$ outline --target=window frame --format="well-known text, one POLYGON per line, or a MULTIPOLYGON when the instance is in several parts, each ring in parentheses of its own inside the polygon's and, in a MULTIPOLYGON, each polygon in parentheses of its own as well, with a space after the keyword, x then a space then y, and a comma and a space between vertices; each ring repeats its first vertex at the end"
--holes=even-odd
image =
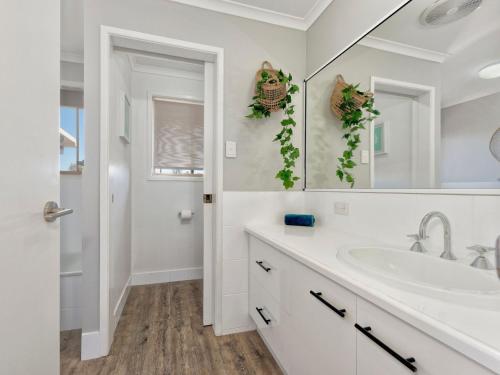
POLYGON ((76 134, 75 136, 77 144, 76 147, 76 170, 72 171, 73 170, 61 170, 59 167, 59 173, 62 175, 81 175, 84 167, 79 164, 80 160, 80 111, 84 111, 84 107, 73 106, 63 105, 59 104, 59 127, 61 127, 61 113, 60 115, 61 108, 65 108, 76 109, 76 134))
POLYGON ((147 145, 146 172, 146 180, 153 181, 204 181, 204 174, 181 175, 169 174, 156 174, 154 171, 155 169, 153 165, 154 155, 154 105, 153 98, 159 98, 173 102, 192 104, 200 105, 204 106, 204 100, 201 98, 196 98, 192 96, 184 96, 182 95, 174 96, 159 92, 147 92, 147 111, 148 115, 147 126, 147 137, 146 141, 147 145))

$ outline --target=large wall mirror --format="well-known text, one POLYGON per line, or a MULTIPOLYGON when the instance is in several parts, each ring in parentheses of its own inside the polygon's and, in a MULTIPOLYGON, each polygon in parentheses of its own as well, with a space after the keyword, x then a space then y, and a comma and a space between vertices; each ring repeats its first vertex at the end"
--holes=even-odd
MULTIPOLYGON (((306 189, 500 189, 500 0, 412 0, 357 43, 306 80, 306 189), (355 129, 351 126, 358 123, 355 112, 363 102, 367 103, 372 97, 376 118, 355 129), (354 93, 358 98, 357 102, 352 100, 352 85, 358 85, 354 93), (344 105, 338 114, 339 102, 344 105), (337 94, 331 97, 337 87, 337 94)), ((359 110, 366 117, 369 105, 359 110)))

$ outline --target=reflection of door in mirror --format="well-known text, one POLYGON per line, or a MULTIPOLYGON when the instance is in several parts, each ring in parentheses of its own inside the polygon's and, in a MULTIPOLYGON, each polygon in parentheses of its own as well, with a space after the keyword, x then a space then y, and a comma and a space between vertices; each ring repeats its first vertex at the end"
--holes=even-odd
POLYGON ((374 94, 376 108, 381 112, 381 116, 373 126, 371 137, 372 156, 371 171, 371 187, 385 189, 424 188, 433 187, 435 178, 435 144, 434 140, 436 116, 435 105, 435 87, 376 77, 371 78, 371 90, 374 94))

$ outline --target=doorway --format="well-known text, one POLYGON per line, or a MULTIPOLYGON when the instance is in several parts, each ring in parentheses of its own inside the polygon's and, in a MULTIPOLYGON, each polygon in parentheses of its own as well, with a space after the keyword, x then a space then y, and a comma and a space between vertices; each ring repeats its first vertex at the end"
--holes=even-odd
POLYGON ((371 124, 370 135, 371 142, 370 173, 371 187, 381 189, 422 188, 435 186, 436 174, 436 143, 436 122, 435 87, 377 77, 371 77, 371 90, 374 94, 376 107, 382 114, 371 124))
MULTIPOLYGON (((112 344, 114 330, 126 300, 129 286, 143 282, 174 280, 182 274, 191 277, 197 270, 181 269, 144 273, 131 273, 128 278, 121 274, 120 283, 116 283, 118 273, 127 267, 126 262, 118 268, 115 258, 116 243, 124 240, 117 228, 127 228, 131 223, 117 222, 117 205, 126 207, 131 198, 116 193, 130 178, 130 173, 137 178, 138 170, 147 171, 139 177, 147 181, 201 182, 198 197, 200 209, 179 206, 174 218, 185 225, 193 225, 196 220, 202 221, 203 230, 201 235, 202 257, 203 299, 203 325, 214 325, 214 331, 220 334, 220 297, 214 292, 220 288, 222 201, 222 96, 223 49, 191 43, 132 31, 102 26, 101 31, 101 138, 100 163, 100 355, 107 355, 112 344), (202 72, 203 103, 199 98, 177 95, 150 86, 142 103, 147 109, 147 120, 138 120, 137 116, 141 109, 132 90, 127 91, 127 86, 113 87, 112 75, 117 71, 113 57, 117 55, 127 56, 128 64, 132 65, 131 56, 135 56, 144 64, 160 68, 159 64, 182 66, 185 75, 202 72), (134 129, 141 126, 148 129, 142 143, 145 147, 146 163, 137 168, 134 161, 136 147, 132 147, 132 163, 125 180, 116 179, 116 143, 119 135, 121 161, 131 156, 126 144, 142 141, 134 138, 134 129), (159 130, 170 135, 167 140, 189 138, 192 146, 189 152, 182 152, 183 158, 173 158, 165 152, 172 145, 156 137, 159 130), (193 125, 188 132, 167 125, 174 123, 179 124, 187 118, 199 118, 201 113, 203 120, 202 127, 193 125), (162 122, 163 116, 172 113, 172 107, 186 115, 162 122), (196 146, 195 133, 199 135, 202 128, 203 150, 196 146), (202 169, 196 161, 201 153, 203 157, 202 169)), ((150 207, 149 212, 161 212, 161 205, 150 207)), ((172 190, 167 199, 171 202, 177 199, 172 190)), ((132 247, 136 239, 132 238, 132 247)), ((182 256, 186 252, 178 251, 182 256)))

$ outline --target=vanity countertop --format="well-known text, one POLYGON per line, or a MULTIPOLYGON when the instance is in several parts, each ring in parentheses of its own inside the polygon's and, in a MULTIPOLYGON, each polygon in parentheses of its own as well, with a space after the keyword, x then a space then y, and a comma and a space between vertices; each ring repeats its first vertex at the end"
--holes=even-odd
POLYGON ((265 242, 326 277, 340 284, 361 297, 375 304, 417 328, 497 373, 500 373, 500 311, 483 309, 444 302, 438 299, 392 287, 372 277, 364 275, 359 271, 337 259, 337 253, 341 248, 388 245, 355 235, 320 226, 315 228, 265 224, 250 224, 245 227, 246 232, 265 242))

